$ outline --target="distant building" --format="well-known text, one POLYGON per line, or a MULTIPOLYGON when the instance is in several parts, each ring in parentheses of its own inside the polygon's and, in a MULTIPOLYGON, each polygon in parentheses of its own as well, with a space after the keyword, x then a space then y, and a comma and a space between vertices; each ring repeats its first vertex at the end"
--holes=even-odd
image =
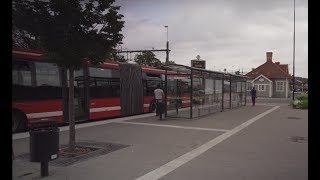
MULTIPOLYGON (((304 82, 300 80, 298 80, 297 76, 295 79, 295 92, 301 92, 308 91, 308 82, 304 82)), ((291 80, 290 85, 291 89, 293 89, 292 84, 293 80, 291 80)))
POLYGON ((250 89, 253 85, 257 91, 257 96, 260 97, 271 97, 284 98, 288 98, 290 94, 290 81, 292 77, 289 73, 288 68, 288 64, 280 64, 280 62, 273 62, 272 59, 272 52, 266 52, 266 62, 258 67, 253 69, 245 75, 249 77, 248 81, 251 86, 250 89))

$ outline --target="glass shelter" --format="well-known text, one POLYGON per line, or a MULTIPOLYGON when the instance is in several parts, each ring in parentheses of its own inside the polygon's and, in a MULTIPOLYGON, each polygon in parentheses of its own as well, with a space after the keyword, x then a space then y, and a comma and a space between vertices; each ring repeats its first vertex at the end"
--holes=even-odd
POLYGON ((165 77, 165 93, 167 101, 165 111, 166 117, 179 118, 188 118, 190 119, 221 111, 225 109, 231 109, 247 105, 246 104, 246 83, 247 77, 243 76, 207 70, 198 68, 190 67, 184 65, 174 64, 174 65, 165 65, 166 72, 165 77))

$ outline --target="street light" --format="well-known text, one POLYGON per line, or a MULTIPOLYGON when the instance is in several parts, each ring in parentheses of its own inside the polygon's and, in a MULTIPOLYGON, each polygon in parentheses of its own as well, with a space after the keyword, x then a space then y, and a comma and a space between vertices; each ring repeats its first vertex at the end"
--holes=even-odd
MULTIPOLYGON (((167 30, 167 35, 166 50, 166 60, 165 65, 169 65, 169 48, 168 33, 168 26, 166 26, 168 25, 164 26, 167 30)), ((165 117, 167 117, 167 69, 166 67, 165 74, 166 74, 165 77, 165 117)))
POLYGON ((294 1, 294 30, 293 45, 293 89, 292 100, 294 101, 295 84, 295 0, 294 1))
POLYGON ((168 26, 163 26, 166 28, 167 32, 167 36, 166 49, 166 65, 170 64, 169 63, 169 47, 168 34, 168 26))
POLYGON ((163 26, 166 28, 167 32, 167 43, 168 41, 168 26, 163 26))

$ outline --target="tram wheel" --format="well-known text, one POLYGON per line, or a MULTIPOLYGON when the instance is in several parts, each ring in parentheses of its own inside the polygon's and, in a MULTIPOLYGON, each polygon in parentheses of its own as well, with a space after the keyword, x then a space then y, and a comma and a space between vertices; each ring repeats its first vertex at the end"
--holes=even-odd
POLYGON ((12 131, 13 133, 20 132, 26 130, 26 119, 27 119, 25 115, 21 112, 17 111, 12 111, 12 131))

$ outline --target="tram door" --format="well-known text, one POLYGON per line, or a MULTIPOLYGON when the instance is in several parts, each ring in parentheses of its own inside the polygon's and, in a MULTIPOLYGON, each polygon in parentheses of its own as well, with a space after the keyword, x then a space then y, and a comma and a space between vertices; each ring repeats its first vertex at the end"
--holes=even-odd
POLYGON ((142 71, 140 66, 135 64, 127 64, 121 63, 119 64, 120 72, 120 85, 121 89, 120 91, 121 111, 121 115, 124 116, 139 114, 142 114, 144 109, 143 94, 143 88, 142 75, 142 71))
MULTIPOLYGON (((86 72, 82 68, 74 71, 74 113, 75 121, 84 121, 89 119, 89 115, 88 96, 88 86, 86 86, 85 76, 86 72)), ((68 96, 68 92, 69 72, 65 73, 67 77, 66 76, 67 81, 65 81, 64 96, 64 112, 65 122, 68 122, 68 113, 67 115, 68 109, 68 103, 69 101, 68 96)))

